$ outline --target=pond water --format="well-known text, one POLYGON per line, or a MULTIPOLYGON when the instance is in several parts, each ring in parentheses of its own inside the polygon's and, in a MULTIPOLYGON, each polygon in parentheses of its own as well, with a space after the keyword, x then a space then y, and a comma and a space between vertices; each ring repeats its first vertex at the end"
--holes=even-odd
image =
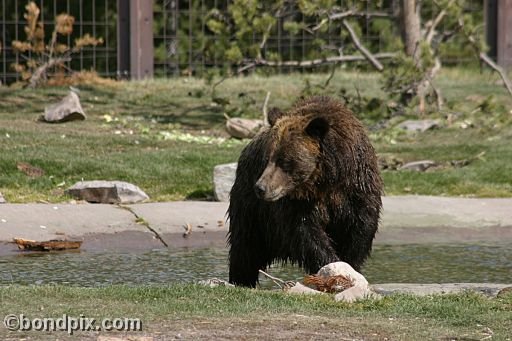
MULTIPOLYGON (((187 249, 161 250, 143 253, 97 253, 89 252, 67 253, 19 253, 15 255, 0 257, 0 285, 18 284, 35 285, 55 283, 91 287, 118 284, 138 285, 142 284, 159 285, 180 282, 190 282, 214 277, 228 279, 227 249, 212 248, 210 249, 187 249)), ((403 282, 428 283, 457 282, 481 282, 512 283, 512 244, 494 245, 458 245, 411 245, 375 246, 372 258, 368 262, 363 271, 370 283, 403 282)), ((292 266, 274 266, 267 272, 284 280, 300 280, 304 277, 302 271, 292 266)), ((270 285, 268 281, 261 281, 264 286, 270 285)))

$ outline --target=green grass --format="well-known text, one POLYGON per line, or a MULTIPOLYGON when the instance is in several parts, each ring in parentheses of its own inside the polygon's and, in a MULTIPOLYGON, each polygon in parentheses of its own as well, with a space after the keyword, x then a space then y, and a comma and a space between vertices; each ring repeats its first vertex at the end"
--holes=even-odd
MULTIPOLYGON (((29 318, 60 317, 64 314, 73 317, 83 316, 97 319, 123 317, 138 318, 142 320, 144 333, 153 335, 162 333, 169 337, 181 333, 186 337, 228 338, 237 339, 238 332, 249 338, 262 332, 286 339, 289 331, 293 337, 312 336, 336 339, 348 337, 371 339, 430 339, 451 338, 482 339, 490 329, 493 334, 493 340, 506 340, 512 329, 512 295, 491 299, 475 294, 466 294, 420 297, 405 295, 394 295, 378 300, 364 300, 353 304, 337 303, 328 297, 286 295, 281 292, 235 288, 209 288, 193 285, 174 285, 167 287, 138 287, 116 286, 100 288, 82 288, 63 286, 48 286, 34 287, 14 286, 0 287, 0 316, 11 314, 23 314, 29 318)), ((36 332, 8 332, 1 326, 0 333, 1 338, 31 336, 41 338, 43 334, 36 332)))
MULTIPOLYGON (((261 117, 261 107, 267 91, 271 92, 270 105, 285 108, 300 96, 307 78, 315 92, 339 97, 345 89, 351 96, 366 98, 376 97, 383 98, 378 74, 350 72, 339 70, 325 91, 314 85, 322 85, 327 76, 322 74, 303 75, 296 74, 267 77, 253 76, 228 79, 217 87, 215 96, 229 99, 229 105, 214 104, 209 93, 210 89, 203 80, 185 78, 132 82, 121 82, 113 86, 81 86, 81 100, 88 117, 87 121, 47 124, 35 121, 47 104, 55 102, 67 93, 66 88, 19 89, 0 86, 0 190, 9 202, 62 201, 69 200, 62 191, 76 181, 100 179, 129 181, 139 186, 148 193, 153 201, 211 198, 212 192, 212 169, 216 164, 236 161, 245 142, 228 140, 223 128, 225 112, 232 116, 261 117), (45 171, 45 176, 31 179, 17 169, 17 162, 27 162, 45 171)), ((444 111, 427 114, 425 118, 439 118, 444 128, 421 134, 406 134, 393 127, 397 122, 415 116, 410 110, 405 116, 391 117, 385 109, 369 112, 364 109, 357 114, 371 130, 371 136, 379 153, 391 155, 404 161, 431 159, 445 166, 425 173, 398 171, 383 171, 387 194, 414 194, 502 197, 512 197, 512 146, 509 142, 512 135, 512 102, 493 74, 458 69, 444 70, 437 81, 447 100, 444 111), (471 159, 482 152, 486 155, 461 168, 446 166, 453 160, 471 159), (375 130, 374 125, 383 120, 390 120, 387 128, 375 130), (489 103, 484 112, 476 109, 490 96, 489 103), (472 126, 466 129, 460 127, 465 122, 472 126)))

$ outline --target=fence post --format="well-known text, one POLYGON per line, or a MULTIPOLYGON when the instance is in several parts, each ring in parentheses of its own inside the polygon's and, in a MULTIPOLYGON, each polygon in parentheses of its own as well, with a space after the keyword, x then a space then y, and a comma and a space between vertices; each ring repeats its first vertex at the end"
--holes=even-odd
POLYGON ((153 65, 154 61, 153 32, 153 2, 146 0, 117 0, 118 10, 118 26, 117 31, 118 41, 117 45, 118 49, 118 68, 122 77, 129 73, 130 79, 140 79, 153 77, 154 69, 153 65))
POLYGON ((129 2, 126 0, 117 0, 117 62, 118 78, 123 78, 121 79, 129 78, 130 74, 130 11, 129 2))
POLYGON ((512 0, 498 0, 497 27, 497 61, 499 65, 509 70, 512 66, 512 0))
POLYGON ((484 13, 485 35, 485 41, 489 48, 488 54, 492 59, 496 61, 497 55, 497 4, 498 0, 484 0, 484 13))

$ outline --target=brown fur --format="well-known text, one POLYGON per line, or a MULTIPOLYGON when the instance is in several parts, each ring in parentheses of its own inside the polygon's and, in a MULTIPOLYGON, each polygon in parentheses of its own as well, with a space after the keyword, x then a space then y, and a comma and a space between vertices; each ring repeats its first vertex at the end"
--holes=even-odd
POLYGON ((376 156, 362 125, 349 110, 338 101, 325 97, 314 97, 299 102, 287 112, 273 109, 269 115, 272 126, 258 135, 242 152, 239 162, 236 180, 232 190, 229 212, 230 222, 229 242, 230 246, 230 281, 236 284, 251 286, 256 284, 259 269, 264 269, 275 260, 296 262, 311 274, 329 262, 340 260, 346 261, 358 270, 370 252, 373 239, 377 229, 381 206, 382 181, 379 175, 376 156))

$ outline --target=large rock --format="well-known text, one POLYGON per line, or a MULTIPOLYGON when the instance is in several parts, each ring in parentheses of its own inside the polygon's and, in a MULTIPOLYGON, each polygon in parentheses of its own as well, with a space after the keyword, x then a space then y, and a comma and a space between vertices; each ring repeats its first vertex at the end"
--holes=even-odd
POLYGON ((84 111, 80 103, 79 97, 74 91, 70 91, 68 95, 62 99, 59 103, 46 107, 44 116, 41 117, 41 120, 46 122, 53 123, 60 123, 75 120, 85 120, 86 116, 84 111))
POLYGON ((399 128, 409 131, 415 131, 424 132, 431 129, 438 128, 440 123, 439 124, 439 120, 406 120, 398 125, 399 128))
POLYGON ((213 175, 214 193, 215 199, 218 201, 225 202, 229 201, 229 197, 230 191, 234 183, 236 174, 237 163, 230 163, 228 164, 224 164, 218 165, 214 167, 213 175))
POLYGON ((372 290, 377 293, 384 296, 395 294, 410 294, 420 296, 444 294, 456 294, 470 291, 482 294, 491 297, 495 297, 504 289, 511 287, 511 284, 487 283, 429 283, 425 284, 411 283, 388 283, 384 284, 378 284, 372 285, 372 290))
POLYGON ((94 203, 122 204, 135 203, 149 199, 148 195, 138 187, 130 183, 119 181, 82 181, 77 183, 65 191, 70 195, 80 200, 83 200, 94 203))
POLYGON ((1 192, 0 195, 0 204, 5 203, 6 203, 6 201, 1 192))
POLYGON ((226 129, 229 134, 234 137, 242 139, 247 138, 253 138, 261 129, 264 125, 263 120, 255 119, 233 118, 228 118, 226 122, 226 129))
POLYGON ((350 278, 353 282, 353 286, 339 293, 334 296, 335 301, 353 302, 357 300, 372 296, 375 296, 370 290, 368 282, 364 276, 355 270, 348 264, 344 262, 335 262, 326 265, 319 270, 317 274, 318 276, 325 277, 342 276, 350 278))

